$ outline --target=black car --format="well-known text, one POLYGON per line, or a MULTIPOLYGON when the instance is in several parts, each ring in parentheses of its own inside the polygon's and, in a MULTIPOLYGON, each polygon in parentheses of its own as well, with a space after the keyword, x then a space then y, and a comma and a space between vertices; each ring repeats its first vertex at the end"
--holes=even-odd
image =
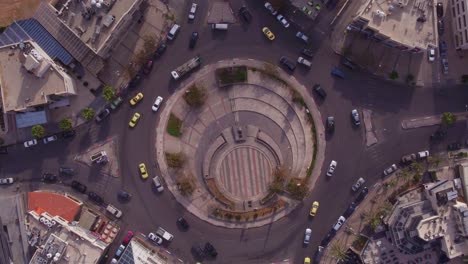
POLYGON ((157 48, 154 54, 153 53, 153 58, 156 59, 157 59, 162 56, 162 55, 165 51, 167 47, 166 43, 162 42, 161 42, 157 48))
POLYGON ((447 46, 446 42, 442 40, 443 41, 439 41, 439 51, 441 56, 445 54, 446 53, 448 48, 447 47, 447 46))
POLYGON ((349 218, 353 212, 354 212, 357 207, 357 204, 354 202, 352 202, 344 213, 343 215, 345 218, 349 218))
POLYGON ((196 244, 194 244, 191 249, 191 250, 194 255, 196 259, 201 261, 202 260, 205 258, 205 253, 203 249, 202 249, 200 245, 196 244))
POLYGON ((76 173, 75 172, 73 168, 65 167, 60 167, 59 170, 59 172, 61 175, 72 176, 76 173))
POLYGON ((62 132, 62 134, 61 134, 63 138, 71 138, 75 136, 76 135, 76 131, 74 130, 70 130, 62 132))
POLYGON ((126 201, 130 200, 131 196, 131 194, 123 190, 121 190, 117 193, 119 194, 117 195, 119 199, 126 201))
POLYGON ((368 193, 368 188, 366 187, 364 187, 359 194, 355 200, 355 204, 358 205, 364 200, 368 193))
POLYGON ((290 71, 291 72, 293 72, 294 71, 296 67, 295 63, 294 63, 290 60, 284 56, 283 55, 280 59, 280 64, 290 71))
POLYGON ((212 244, 208 242, 206 242, 205 247, 205 252, 212 257, 216 257, 218 254, 216 250, 212 244))
POLYGON ((441 19, 440 18, 437 22, 437 27, 439 36, 442 36, 444 33, 445 28, 444 23, 445 22, 441 19))
POLYGON ((320 246, 325 247, 327 247, 330 242, 334 237, 336 235, 336 231, 333 229, 332 228, 329 232, 321 242, 320 246))
POLYGON ((448 150, 452 151, 459 150, 462 148, 462 144, 458 142, 455 142, 448 145, 448 150))
POLYGON ((110 115, 110 110, 107 108, 106 108, 102 110, 96 115, 95 120, 98 124, 100 122, 110 115))
POLYGON ((197 42, 198 38, 198 32, 193 32, 191 36, 189 44, 189 48, 192 49, 194 48, 197 42))
POLYGON ((314 259, 314 263, 320 263, 321 258, 324 252, 324 247, 322 246, 318 246, 318 248, 316 252, 315 251, 314 259))
POLYGON ((103 198, 97 194, 93 192, 88 192, 88 198, 97 204, 102 204, 103 202, 103 198))
POLYGON ((327 93, 325 91, 319 84, 315 84, 313 87, 313 89, 317 94, 319 96, 323 99, 325 99, 327 97, 327 93))
POLYGON ((177 224, 182 228, 185 230, 188 230, 190 226, 189 225, 187 221, 182 217, 181 217, 177 219, 177 224))
POLYGON ((333 132, 335 128, 335 121, 333 116, 329 116, 328 118, 327 116, 326 123, 326 128, 328 132, 333 132))
POLYGON ((129 82, 128 87, 131 88, 135 88, 140 83, 142 79, 142 75, 139 73, 137 73, 133 79, 129 82))
POLYGON ((79 182, 74 180, 71 184, 71 188, 79 192, 84 194, 85 192, 86 194, 87 187, 83 184, 79 182))
POLYGON ((239 10, 239 14, 242 19, 247 23, 250 23, 252 19, 252 15, 251 14, 247 8, 246 6, 242 6, 239 10))
POLYGON ((436 4, 436 9, 437 17, 439 18, 443 17, 444 10, 443 9, 443 4, 439 2, 439 3, 436 4))
POLYGON ((433 133, 430 137, 430 139, 434 141, 439 140, 441 140, 445 138, 446 136, 446 132, 442 130, 437 130, 437 131, 433 133))
POLYGON ((357 67, 357 65, 348 59, 347 60, 346 58, 342 60, 342 64, 348 68, 352 70, 356 69, 357 67))
POLYGON ((57 175, 56 175, 52 173, 43 173, 42 178, 43 181, 49 183, 54 183, 58 181, 58 179, 57 175))
POLYGON ((314 57, 313 56, 313 52, 311 50, 307 49, 304 49, 301 51, 301 55, 302 54, 310 58, 314 57))

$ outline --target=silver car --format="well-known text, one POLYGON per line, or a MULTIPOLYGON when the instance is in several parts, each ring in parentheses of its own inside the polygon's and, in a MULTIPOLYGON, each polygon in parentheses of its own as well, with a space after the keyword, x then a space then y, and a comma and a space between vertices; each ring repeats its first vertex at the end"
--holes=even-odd
POLYGON ((396 164, 392 164, 391 166, 384 170, 383 174, 386 176, 387 176, 396 171, 397 169, 397 168, 396 164))
POLYGON ((356 183, 352 186, 352 190, 355 191, 359 190, 359 189, 365 182, 365 181, 362 177, 358 179, 356 183))
POLYGON ((359 112, 355 109, 354 108, 351 112, 351 114, 353 121, 356 126, 359 126, 361 124, 360 119, 359 112))

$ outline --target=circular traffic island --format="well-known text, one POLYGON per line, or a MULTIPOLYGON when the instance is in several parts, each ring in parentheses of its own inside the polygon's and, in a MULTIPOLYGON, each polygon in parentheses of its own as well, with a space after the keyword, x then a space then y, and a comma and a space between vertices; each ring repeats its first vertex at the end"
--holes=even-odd
POLYGON ((250 60, 220 61, 219 63, 206 66, 181 84, 181 88, 166 102, 157 128, 156 147, 158 164, 169 189, 180 203, 189 211, 200 218, 213 224, 228 227, 252 227, 268 224, 286 215, 301 201, 311 188, 316 178, 313 167, 317 155, 316 132, 324 131, 320 121, 315 128, 313 120, 321 120, 318 111, 308 109, 311 105, 306 103, 302 95, 306 95, 306 89, 290 77, 271 64, 250 60))

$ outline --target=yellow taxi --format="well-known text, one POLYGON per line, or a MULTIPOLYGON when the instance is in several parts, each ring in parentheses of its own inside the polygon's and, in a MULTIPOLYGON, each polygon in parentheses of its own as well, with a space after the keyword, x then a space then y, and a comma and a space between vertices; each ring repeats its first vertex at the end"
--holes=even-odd
POLYGON ((270 40, 274 40, 275 39, 275 35, 272 33, 268 27, 263 27, 262 31, 266 37, 270 40))
POLYGON ((148 173, 147 172, 146 167, 144 163, 140 163, 142 164, 139 164, 139 168, 140 174, 143 180, 144 179, 145 179, 149 177, 148 173))
POLYGON ((134 128, 137 124, 141 116, 137 111, 133 116, 129 123, 129 126, 132 128, 134 128))
POLYGON ((311 263, 311 259, 308 257, 307 256, 304 260, 304 264, 310 264, 311 263))
POLYGON ((320 202, 314 201, 312 205, 312 207, 310 211, 310 216, 315 216, 317 213, 319 207, 319 203, 320 202))
POLYGON ((139 93, 133 97, 130 101, 130 105, 133 106, 135 105, 143 99, 143 95, 141 92, 139 93))

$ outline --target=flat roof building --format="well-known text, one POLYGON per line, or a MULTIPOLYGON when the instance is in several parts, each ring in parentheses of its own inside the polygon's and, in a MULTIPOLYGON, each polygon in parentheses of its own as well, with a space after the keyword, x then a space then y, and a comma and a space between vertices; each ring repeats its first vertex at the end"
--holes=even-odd
POLYGON ((454 41, 456 49, 461 50, 468 49, 468 27, 467 23, 468 17, 468 0, 450 0, 448 6, 450 10, 448 13, 450 12, 452 16, 453 31, 454 41))
POLYGON ((350 30, 360 31, 378 41, 382 41, 385 45, 396 48, 403 51, 418 52, 426 50, 428 46, 437 47, 437 35, 435 23, 435 5, 433 0, 369 0, 361 7, 353 21, 349 26, 350 30))

